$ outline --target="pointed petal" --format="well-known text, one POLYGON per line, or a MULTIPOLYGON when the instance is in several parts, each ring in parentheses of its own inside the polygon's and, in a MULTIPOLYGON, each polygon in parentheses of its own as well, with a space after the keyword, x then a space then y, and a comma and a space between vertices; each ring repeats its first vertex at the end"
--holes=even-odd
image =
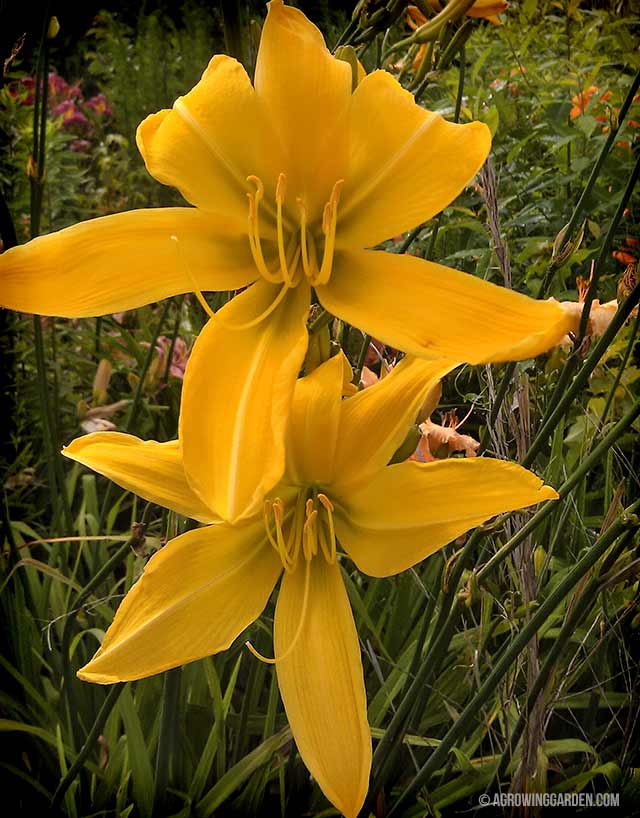
POLYGON ((504 0, 478 0, 473 5, 465 14, 470 17, 484 18, 495 24, 500 25, 501 21, 496 15, 503 13, 507 9, 509 4, 504 0))
POLYGON ((131 211, 90 220, 35 239, 0 254, 0 305, 14 310, 67 317, 95 316, 134 308, 177 294, 192 291, 196 286, 202 290, 227 290, 244 286, 256 278, 256 273, 247 239, 230 237, 228 220, 213 220, 192 208, 160 208, 131 211))
POLYGON ((268 122, 245 70, 239 62, 225 55, 216 55, 211 60, 197 85, 188 93, 175 102, 173 108, 150 115, 139 126, 136 136, 138 147, 152 176, 162 183, 177 187, 188 201, 200 208, 228 215, 244 231, 247 223, 248 207, 245 193, 250 189, 245 178, 251 174, 263 177, 266 185, 270 180, 275 186, 277 175, 282 169, 282 162, 276 161, 277 147, 268 122))
POLYGON ((472 364, 526 359, 541 354, 559 342, 571 327, 571 318, 556 301, 539 301, 456 270, 411 256, 376 251, 338 252, 334 260, 334 272, 328 284, 317 288, 318 297, 326 309, 384 342, 411 354, 429 358, 443 357, 472 364))
POLYGON ((150 559, 141 578, 137 581, 120 606, 100 648, 91 661, 77 673, 85 681, 106 684, 143 678, 226 649, 241 632, 262 613, 281 570, 281 563, 274 549, 264 543, 264 527, 261 521, 237 527, 221 524, 191 531, 171 541, 150 559))
POLYGON ((338 565, 330 565, 321 556, 310 563, 307 606, 298 640, 293 651, 279 662, 295 638, 302 617, 306 567, 301 564, 293 574, 285 574, 278 599, 275 617, 275 649, 278 683, 288 719, 302 759, 326 796, 346 818, 355 818, 363 803, 368 787, 371 758, 371 738, 367 720, 366 697, 358 638, 350 606, 338 565))
POLYGON ((425 463, 405 462, 385 468, 365 486, 352 493, 341 494, 336 506, 335 527, 341 544, 364 573, 379 577, 393 575, 411 567, 470 529, 503 512, 524 508, 545 500, 558 499, 557 492, 532 473, 514 463, 483 458, 471 459, 456 459, 425 463))
POLYGON ((210 523, 220 519, 202 501, 189 485, 185 476, 179 440, 162 443, 154 441, 143 441, 134 436, 116 432, 95 432, 76 439, 62 449, 62 454, 96 471, 143 498, 187 517, 210 523))
POLYGON ((306 324, 309 304, 309 287, 302 285, 288 291, 277 307, 267 316, 253 326, 243 329, 233 328, 250 322, 270 308, 280 291, 278 287, 259 281, 222 308, 205 327, 196 341, 185 373, 180 420, 180 435, 187 478, 204 502, 224 518, 233 521, 250 511, 281 478, 285 464, 284 436, 287 426, 295 383, 308 343, 306 324))
POLYGON ((391 373, 377 383, 342 402, 338 441, 335 454, 332 481, 336 488, 368 480, 388 464, 393 455, 403 442, 410 428, 418 419, 419 413, 426 416, 434 409, 440 394, 440 379, 456 366, 455 362, 442 359, 433 361, 406 357, 391 373))
POLYGON ((288 165, 280 169, 287 173, 287 198, 294 202, 299 195, 304 201, 312 221, 319 218, 335 182, 343 176, 346 157, 345 118, 351 98, 352 76, 349 64, 330 55, 320 31, 297 9, 275 0, 270 3, 262 34, 255 72, 255 89, 277 130, 288 165))
POLYGON ((345 372, 346 358, 342 352, 319 366, 309 375, 296 382, 291 412, 290 443, 286 450, 288 480, 297 485, 328 482, 333 472, 335 447, 337 439, 345 372))
POLYGON ((386 71, 376 71, 363 79, 354 93, 349 119, 350 156, 339 207, 337 245, 355 249, 372 246, 430 219, 453 201, 473 178, 484 162, 490 150, 491 136, 487 126, 479 122, 462 125, 448 122, 439 115, 425 110, 415 103, 413 95, 407 91, 386 71))

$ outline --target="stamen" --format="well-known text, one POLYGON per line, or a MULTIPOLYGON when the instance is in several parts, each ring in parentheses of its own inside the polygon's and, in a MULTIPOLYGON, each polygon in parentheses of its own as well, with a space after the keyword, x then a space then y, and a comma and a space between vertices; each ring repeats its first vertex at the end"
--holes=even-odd
POLYGON ((303 528, 303 551, 306 561, 317 555, 318 551, 318 544, 316 522, 318 514, 313 501, 310 497, 306 502, 305 508, 306 518, 303 528))
POLYGON ((260 273, 265 279, 271 283, 280 283, 281 279, 278 275, 270 272, 266 264, 262 250, 260 233, 259 228, 259 207, 264 195, 264 186, 260 178, 254 175, 247 176, 247 182, 253 182, 256 187, 255 193, 247 193, 249 204, 249 242, 252 255, 257 268, 260 273))
POLYGON ((282 276, 288 287, 291 287, 291 279, 287 264, 285 243, 284 242, 284 233, 282 208, 285 196, 286 188, 286 176, 280 172, 278 179, 276 190, 277 222, 277 234, 280 268, 282 276))
POLYGON ((247 640, 244 644, 254 656, 260 660, 268 664, 275 664, 284 660, 291 654, 297 643, 302 632, 303 626, 305 622, 308 603, 310 579, 310 560, 305 563, 305 581, 302 606, 300 618, 296 632, 289 646, 282 655, 276 658, 265 657, 247 640))
POLYGON ((295 565, 298 559, 302 543, 304 516, 305 511, 304 494, 300 492, 297 500, 292 523, 289 534, 289 539, 287 543, 287 549, 293 563, 295 565))
POLYGON ((182 250, 181 245, 176 235, 171 235, 170 239, 176 243, 177 253, 186 271, 192 287, 192 289, 203 309, 210 318, 214 318, 215 314, 207 302, 197 285, 195 278, 191 269, 182 250))
POLYGON ((331 276, 333 259, 335 248, 335 236, 337 220, 338 205, 341 189, 345 181, 341 179, 335 183, 329 200, 326 204, 323 213, 323 221, 322 228, 325 235, 325 241, 322 264, 318 273, 312 283, 315 285, 322 285, 327 284, 331 276))
POLYGON ((272 511, 272 502, 269 500, 265 500, 263 508, 263 514, 266 532, 269 541, 273 548, 280 553, 278 544, 273 535, 269 516, 272 511))
POLYGON ((307 243, 307 213, 306 208, 302 199, 299 196, 296 200, 299 207, 301 216, 301 258, 305 276, 309 279, 312 279, 312 274, 307 243))
POLYGON ((320 493, 316 496, 326 511, 326 515, 329 529, 329 535, 328 550, 323 549, 324 555, 329 564, 335 564, 337 557, 337 544, 333 517, 334 505, 325 494, 320 493))

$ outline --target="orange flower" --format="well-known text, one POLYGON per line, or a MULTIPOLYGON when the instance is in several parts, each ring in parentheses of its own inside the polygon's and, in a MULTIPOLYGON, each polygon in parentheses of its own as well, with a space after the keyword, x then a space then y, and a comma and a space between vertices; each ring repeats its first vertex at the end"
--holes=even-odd
POLYGON ((631 264, 636 262, 636 257, 629 252, 624 249, 620 250, 612 251, 612 257, 621 263, 626 265, 631 264))
MULTIPOLYGON (((497 15, 507 10, 509 4, 504 0, 477 0, 466 13, 466 16, 485 19, 496 25, 500 25, 501 22, 497 15)), ((428 0, 429 5, 437 12, 442 11, 442 6, 439 0, 428 0)), ((427 22, 422 14, 423 22, 427 22)))
POLYGON ((444 423, 441 425, 433 423, 430 418, 420 424, 421 437, 416 450, 409 459, 421 462, 429 462, 446 457, 451 453, 464 451, 466 457, 476 457, 480 443, 469 435, 459 433, 455 429, 461 425, 455 410, 444 414, 444 423))
POLYGON ((570 112, 570 118, 574 119, 584 114, 593 95, 597 93, 599 89, 598 86, 592 85, 586 91, 582 91, 572 97, 573 106, 570 112))
MULTIPOLYGON (((603 303, 597 299, 593 299, 591 306, 586 333, 589 336, 598 337, 603 334, 611 322, 618 308, 618 303, 616 299, 603 303)), ((589 280, 581 276, 577 277, 576 281, 578 292, 578 302, 569 301, 561 302, 564 308, 573 315, 574 321, 573 333, 578 333, 585 299, 593 271, 593 263, 589 280)), ((559 342, 559 346, 566 347, 574 345, 572 339, 568 334, 559 342)))

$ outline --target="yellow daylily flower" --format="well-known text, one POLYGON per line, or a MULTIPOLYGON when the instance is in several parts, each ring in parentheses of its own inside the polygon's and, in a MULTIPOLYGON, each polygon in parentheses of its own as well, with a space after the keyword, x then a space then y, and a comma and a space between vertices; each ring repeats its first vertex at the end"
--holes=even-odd
MULTIPOLYGON (((226 649, 263 611, 278 580, 282 576, 275 612, 274 645, 275 663, 280 692, 300 755, 328 799, 348 818, 356 817, 366 797, 371 761, 371 737, 367 719, 365 686, 357 633, 341 574, 342 548, 363 572, 381 578, 409 568, 463 533, 494 515, 558 497, 555 491, 517 464, 483 458, 388 465, 424 403, 431 412, 439 395, 439 379, 454 366, 449 361, 405 360, 377 384, 342 401, 348 367, 342 352, 296 382, 286 443, 286 466, 258 512, 235 524, 221 522, 181 534, 153 556, 120 606, 97 654, 77 673, 82 680, 105 684, 142 678, 226 649)), ((216 520, 190 486, 189 469, 180 457, 180 442, 154 443, 117 433, 96 433, 74 440, 63 453, 147 498, 204 521, 216 520)), ((204 401, 198 408, 204 424, 209 407, 204 401)), ((202 454, 210 442, 206 433, 201 440, 202 454)))
POLYGON ((214 56, 197 86, 168 109, 147 117, 138 128, 137 142, 149 172, 160 182, 176 187, 193 207, 137 210, 86 221, 0 254, 0 305, 24 311, 65 316, 87 316, 125 310, 182 292, 247 289, 222 308, 208 324, 194 347, 184 391, 200 390, 200 373, 207 373, 206 395, 187 399, 185 418, 199 399, 217 406, 209 417, 207 439, 212 460, 204 460, 187 421, 182 450, 197 493, 226 519, 236 520, 248 509, 258 465, 251 453, 261 451, 268 464, 260 473, 266 486, 282 465, 284 429, 294 386, 308 343, 306 324, 312 288, 328 311, 396 348, 415 355, 478 363, 533 357, 554 345, 568 330, 567 316, 559 305, 532 299, 430 261, 368 249, 433 217, 461 192, 483 163, 490 149, 490 132, 483 123, 453 124, 415 104, 414 97, 384 70, 362 77, 354 91, 351 65, 329 54, 320 31, 298 10, 272 0, 263 30, 253 86, 242 65, 228 56, 214 56))

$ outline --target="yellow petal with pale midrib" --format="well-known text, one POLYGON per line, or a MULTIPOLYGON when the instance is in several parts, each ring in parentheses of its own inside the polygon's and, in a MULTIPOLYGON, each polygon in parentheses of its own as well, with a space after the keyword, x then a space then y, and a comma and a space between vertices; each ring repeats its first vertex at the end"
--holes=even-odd
POLYGON ((77 674, 82 680, 104 684, 140 679, 226 649, 239 634, 260 615, 266 604, 281 570, 281 563, 275 551, 265 541, 264 527, 261 521, 236 527, 220 524, 188 532, 171 541, 150 559, 142 576, 129 592, 120 606, 98 652, 77 674))
POLYGON ((159 208, 131 211, 89 220, 38 238, 0 254, 0 306, 24 312, 65 317, 91 317, 131 309, 197 288, 201 290, 227 290, 244 286, 256 278, 256 273, 246 237, 233 234, 228 220, 223 217, 215 219, 191 208, 159 208))
MULTIPOLYGON (((366 698, 358 637, 349 602, 338 565, 328 565, 321 556, 311 562, 307 609, 300 635, 292 652, 276 665, 279 687, 289 722, 302 759, 326 796, 346 818, 356 818, 367 792, 371 762, 371 738, 367 720, 366 698)), ((284 655, 296 635, 303 606, 305 567, 301 560, 295 573, 284 575, 277 603, 275 619, 275 656, 284 655)))
POLYGON ((203 501, 225 519, 234 521, 261 505, 264 495, 281 479, 285 465, 284 439, 296 380, 308 343, 306 320, 309 304, 309 287, 303 284, 287 292, 275 310, 251 327, 235 329, 254 320, 266 311, 280 292, 280 288, 260 280, 225 305, 205 327, 196 341, 185 373, 180 420, 180 435, 187 479, 203 501))
POLYGON ((363 572, 375 576, 388 576, 406 570, 472 528, 498 514, 523 508, 547 500, 558 499, 557 492, 532 473, 514 463, 491 459, 455 459, 427 463, 407 462, 387 467, 363 487, 355 492, 343 492, 337 500, 335 526, 341 544, 363 572))
POLYGON ((411 256, 377 251, 341 251, 335 255, 333 274, 328 284, 317 288, 318 297, 327 310, 389 345, 414 355, 435 359, 440 357, 473 364, 527 359, 536 356, 555 346, 571 327, 571 318, 557 302, 536 300, 445 266, 411 256))
POLYGON ((214 522, 220 518, 203 503, 199 496, 192 490, 185 476, 180 445, 178 440, 161 443, 154 441, 144 441, 134 436, 116 432, 95 432, 73 440, 62 452, 65 456, 86 466, 112 480, 122 487, 145 499, 183 515, 204 522, 214 522))

